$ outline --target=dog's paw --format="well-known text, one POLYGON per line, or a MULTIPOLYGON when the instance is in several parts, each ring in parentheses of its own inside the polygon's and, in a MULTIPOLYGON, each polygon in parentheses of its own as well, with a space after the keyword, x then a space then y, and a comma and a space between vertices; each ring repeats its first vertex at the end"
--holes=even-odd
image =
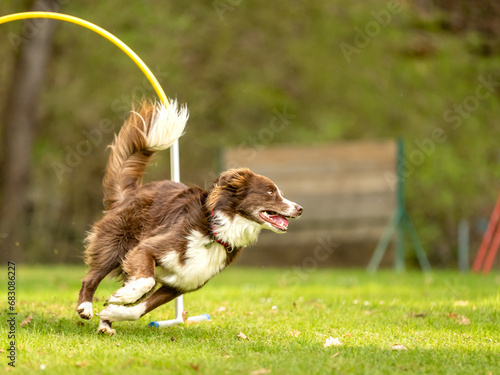
POLYGON ((107 300, 107 304, 112 304, 121 305, 130 304, 138 301, 141 297, 152 289, 156 283, 155 279, 151 277, 149 278, 143 278, 130 281, 124 286, 118 290, 107 300))
POLYGON ((129 301, 133 298, 132 297, 128 297, 128 298, 121 293, 116 292, 111 296, 110 296, 106 302, 104 304, 105 308, 106 307, 111 304, 120 305, 124 305, 129 303, 133 303, 135 301, 129 301))
POLYGON ((142 304, 128 307, 127 306, 110 304, 101 311, 99 315, 102 320, 111 322, 116 321, 136 320, 139 319, 145 310, 144 306, 142 304))
POLYGON ((112 329, 111 326, 109 322, 101 319, 100 323, 99 324, 97 332, 99 333, 106 334, 110 336, 116 335, 116 330, 112 329))
POLYGON ((79 315, 82 319, 90 320, 93 316, 92 302, 83 302, 77 307, 77 311, 79 315))

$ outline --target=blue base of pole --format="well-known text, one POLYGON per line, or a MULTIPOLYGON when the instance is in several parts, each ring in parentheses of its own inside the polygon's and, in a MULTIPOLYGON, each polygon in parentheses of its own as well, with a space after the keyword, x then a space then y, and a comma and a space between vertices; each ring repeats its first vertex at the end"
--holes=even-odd
MULTIPOLYGON (((157 321, 151 321, 148 325, 148 327, 156 328, 167 327, 179 324, 183 324, 185 322, 181 319, 171 319, 173 320, 157 321)), ((187 322, 194 322, 211 321, 211 318, 209 314, 201 314, 201 315, 189 317, 187 318, 187 322)))

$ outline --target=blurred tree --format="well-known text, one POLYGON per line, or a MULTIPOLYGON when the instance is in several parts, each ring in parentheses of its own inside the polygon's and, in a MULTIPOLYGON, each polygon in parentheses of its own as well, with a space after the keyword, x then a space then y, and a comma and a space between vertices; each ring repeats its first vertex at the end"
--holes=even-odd
MULTIPOLYGON (((496 44, 489 34, 471 25, 467 15, 480 10, 460 8, 468 27, 450 27, 456 11, 448 11, 443 0, 420 0, 416 2, 377 0, 354 2, 348 0, 272 2, 262 0, 235 2, 138 1, 102 0, 74 1, 62 0, 64 12, 86 19, 112 32, 135 51, 153 71, 168 94, 188 104, 190 111, 189 127, 181 142, 181 178, 185 183, 210 184, 216 176, 218 149, 230 146, 256 151, 278 144, 320 144, 340 140, 406 138, 409 162, 415 167, 408 179, 408 206, 433 265, 453 265, 457 225, 463 217, 471 220, 471 249, 477 248, 481 233, 473 223, 489 216, 498 192, 500 178, 499 149, 500 74, 496 44), (281 131, 271 132, 276 111, 294 116, 281 131), (427 147, 435 128, 446 132, 447 141, 427 147), (475 97, 476 91, 486 79, 494 88, 483 100, 475 97), (360 51, 347 59, 340 48, 347 43, 360 51), (388 15, 388 4, 399 3, 398 12, 388 15), (454 112, 467 105, 467 112, 454 112)), ((30 153, 16 156, 30 155, 29 185, 22 195, 28 218, 13 241, 21 244, 25 262, 81 262, 82 240, 91 224, 102 215, 102 179, 107 155, 106 148, 128 114, 132 102, 154 95, 154 90, 130 59, 97 35, 70 24, 59 23, 37 115, 38 128, 30 153), (54 165, 66 167, 63 174, 54 165)), ((0 30, 0 103, 5 104, 13 74, 14 58, 10 35, 22 24, 13 22, 0 30)), ((493 16, 496 0, 463 0, 470 7, 477 3, 486 15, 474 18, 482 28, 482 20, 495 29, 498 17, 493 16), (485 12, 483 2, 491 5, 485 12)), ((168 153, 162 153, 147 172, 146 181, 168 178, 168 153)), ((24 11, 31 0, 0 1, 0 14, 24 11)), ((6 222, 17 216, 9 211, 6 222)), ((0 134, 7 127, 0 123, 0 134)))
MULTIPOLYGON (((31 151, 36 132, 37 122, 36 114, 42 88, 44 75, 51 53, 51 49, 56 22, 44 19, 23 21, 21 35, 9 34, 9 40, 12 46, 18 53, 16 60, 9 91, 5 103, 3 115, 3 134, 1 154, 0 205, 1 212, 0 221, 1 247, 0 258, 1 262, 16 261, 22 258, 23 252, 22 240, 27 231, 28 218, 27 211, 28 205, 27 190, 30 173, 31 151)), ((59 10, 60 5, 58 0, 33 0, 28 8, 32 10, 55 11, 59 10)))

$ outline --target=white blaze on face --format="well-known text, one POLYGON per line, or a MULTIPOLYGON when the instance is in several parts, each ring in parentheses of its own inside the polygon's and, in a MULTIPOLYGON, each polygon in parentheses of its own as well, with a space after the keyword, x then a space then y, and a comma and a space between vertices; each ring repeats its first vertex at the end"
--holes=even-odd
POLYGON ((292 216, 295 210, 296 204, 293 202, 283 197, 283 196, 279 188, 275 185, 278 195, 281 199, 283 203, 284 203, 288 206, 289 210, 285 214, 289 216, 292 216))

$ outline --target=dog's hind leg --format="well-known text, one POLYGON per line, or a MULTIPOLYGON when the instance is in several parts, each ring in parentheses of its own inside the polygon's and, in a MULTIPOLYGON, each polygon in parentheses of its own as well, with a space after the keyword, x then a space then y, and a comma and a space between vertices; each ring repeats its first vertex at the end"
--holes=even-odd
POLYGON ((91 319, 93 315, 92 303, 94 294, 100 283, 106 276, 114 270, 120 267, 120 260, 126 249, 118 243, 112 241, 112 239, 106 238, 104 234, 94 228, 88 235, 86 239, 87 244, 85 252, 85 262, 89 267, 86 275, 83 279, 76 310, 81 318, 86 319, 91 319))
POLYGON ((149 249, 139 245, 127 254, 123 264, 123 271, 128 275, 123 287, 118 290, 108 299, 107 303, 112 304, 128 304, 136 302, 156 285, 155 276, 155 260, 149 249))
POLYGON ((92 302, 94 294, 101 281, 114 269, 120 265, 117 262, 115 265, 111 265, 105 269, 101 269, 91 268, 86 275, 82 281, 82 285, 81 289, 79 293, 79 298, 77 306, 77 311, 79 315, 82 319, 91 319, 93 315, 92 302))
POLYGON ((115 334, 115 330, 111 329, 111 323, 115 321, 126 321, 137 320, 144 315, 156 308, 168 302, 182 294, 182 293, 174 288, 166 286, 162 286, 142 302, 134 306, 113 305, 109 305, 101 311, 99 315, 101 320, 99 325, 98 332, 107 333, 111 335, 115 334))

